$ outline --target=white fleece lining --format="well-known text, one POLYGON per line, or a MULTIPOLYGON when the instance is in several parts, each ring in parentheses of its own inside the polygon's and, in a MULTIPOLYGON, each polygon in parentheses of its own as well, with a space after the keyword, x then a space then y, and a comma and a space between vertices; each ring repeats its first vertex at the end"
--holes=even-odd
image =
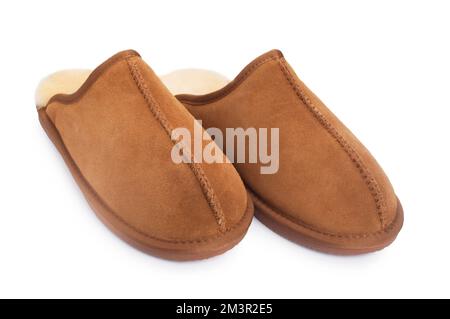
POLYGON ((35 97, 35 102, 38 109, 46 106, 51 97, 57 94, 71 94, 77 91, 91 74, 91 70, 81 69, 74 69, 70 70, 63 70, 52 74, 41 80, 36 90, 35 97))
POLYGON ((179 69, 160 77, 161 81, 166 85, 173 95, 182 94, 186 94, 201 95, 213 92, 222 88, 230 82, 225 76, 213 71, 201 69, 179 69))
MULTIPOLYGON (((181 69, 159 77, 165 85, 166 85, 173 95, 182 94, 187 94, 200 95, 209 93, 220 89, 230 82, 228 79, 219 73, 212 71, 200 69, 181 69)), ((38 109, 44 107, 53 96, 57 94, 71 94, 77 91, 83 84, 90 75, 92 71, 85 69, 72 69, 59 71, 48 76, 41 81, 36 89, 35 98, 35 102, 38 109)))

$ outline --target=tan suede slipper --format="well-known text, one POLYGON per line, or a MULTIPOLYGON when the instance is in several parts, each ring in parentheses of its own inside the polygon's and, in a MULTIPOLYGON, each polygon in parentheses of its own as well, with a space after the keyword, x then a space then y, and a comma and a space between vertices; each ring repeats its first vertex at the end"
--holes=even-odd
POLYGON ((176 96, 195 117, 202 120, 205 128, 215 127, 223 131, 227 128, 279 128, 279 170, 273 174, 261 174, 262 162, 253 163, 236 163, 235 166, 251 194, 257 209, 256 216, 271 229, 296 242, 321 251, 339 254, 358 254, 378 250, 390 244, 396 237, 402 226, 403 220, 402 208, 386 175, 368 151, 325 105, 303 84, 278 50, 273 50, 261 56, 248 65, 233 81, 220 88, 225 80, 220 76, 211 81, 212 73, 205 77, 206 71, 190 70, 164 76, 163 80, 174 94, 187 93, 201 94, 213 87, 218 90, 205 95, 192 95, 182 94, 176 96))
POLYGON ((170 157, 175 141, 170 138, 173 128, 182 127, 192 131, 198 124, 184 107, 178 102, 135 51, 126 51, 115 55, 92 72, 84 70, 69 70, 56 73, 43 80, 37 91, 36 98, 39 117, 41 124, 61 154, 89 203, 100 219, 121 238, 145 252, 168 259, 188 260, 205 258, 223 253, 238 243, 247 231, 253 215, 253 205, 238 174, 231 163, 215 164, 198 163, 176 164, 170 157))

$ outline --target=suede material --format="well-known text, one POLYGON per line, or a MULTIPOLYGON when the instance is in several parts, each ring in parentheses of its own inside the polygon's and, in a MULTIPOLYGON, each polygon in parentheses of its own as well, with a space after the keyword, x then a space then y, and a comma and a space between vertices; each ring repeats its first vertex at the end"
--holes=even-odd
POLYGON ((375 234, 386 229, 392 222, 397 212, 397 200, 391 185, 383 171, 368 151, 357 139, 298 78, 279 51, 274 50, 260 57, 246 67, 236 79, 223 89, 204 96, 181 95, 177 96, 195 117, 202 120, 205 128, 217 127, 223 130, 228 127, 280 128, 280 170, 274 175, 260 175, 261 163, 253 164, 234 164, 245 183, 255 195, 275 211, 291 220, 323 234, 336 235, 375 234))
POLYGON ((67 149, 83 176, 107 206, 127 224, 142 233, 158 239, 173 241, 194 241, 219 235, 233 228, 242 218, 247 207, 247 197, 245 188, 237 173, 231 164, 215 165, 202 164, 203 172, 202 176, 209 184, 213 200, 218 201, 217 207, 224 216, 224 225, 219 225, 197 176, 188 164, 175 164, 170 156, 173 143, 158 118, 150 110, 148 101, 144 97, 130 71, 130 62, 135 64, 143 76, 143 83, 153 96, 153 100, 172 127, 183 126, 191 129, 194 119, 184 108, 166 89, 148 66, 134 53, 122 53, 110 60, 97 77, 87 88, 81 88, 77 98, 66 99, 62 97, 52 98, 46 108, 47 113, 60 135, 67 149))
MULTIPOLYGON (((229 161, 222 163, 205 163, 203 162, 199 164, 206 173, 223 210, 227 212, 227 220, 229 224, 237 223, 242 217, 242 213, 245 209, 247 196, 241 178, 231 163, 229 161)), ((147 66, 143 60, 139 58, 135 58, 142 72, 145 79, 153 89, 154 98, 159 101, 163 105, 168 105, 172 106, 164 109, 166 117, 174 127, 183 127, 188 128, 192 135, 194 131, 194 118, 184 106, 174 97, 151 69, 147 66)), ((213 141, 210 139, 203 141, 202 146, 205 147, 208 143, 213 143, 215 151, 219 152, 226 161, 226 157, 213 141)), ((199 129, 204 133, 204 128, 196 124, 199 129)), ((191 147, 191 152, 194 153, 193 142, 191 147)))

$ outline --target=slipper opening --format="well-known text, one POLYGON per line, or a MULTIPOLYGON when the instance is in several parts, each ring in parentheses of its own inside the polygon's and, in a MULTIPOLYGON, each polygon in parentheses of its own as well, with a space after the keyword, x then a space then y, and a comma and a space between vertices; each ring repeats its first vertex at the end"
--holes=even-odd
POLYGON ((46 106, 48 102, 54 95, 61 94, 71 94, 77 91, 87 79, 91 73, 91 70, 82 69, 73 69, 69 70, 65 70, 59 71, 48 76, 41 80, 36 90, 35 96, 35 100, 36 106, 39 109, 46 106))
POLYGON ((184 94, 201 95, 213 92, 222 88, 230 82, 225 76, 213 71, 202 69, 180 69, 159 77, 173 95, 184 94))

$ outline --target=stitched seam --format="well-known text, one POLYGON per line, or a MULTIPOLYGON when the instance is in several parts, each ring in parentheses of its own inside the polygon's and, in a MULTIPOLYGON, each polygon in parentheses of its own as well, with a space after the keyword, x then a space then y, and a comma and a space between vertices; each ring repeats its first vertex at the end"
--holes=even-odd
MULTIPOLYGON (((148 106, 151 112, 166 132, 173 143, 175 143, 171 137, 172 127, 165 115, 161 110, 158 104, 153 97, 136 63, 127 58, 128 66, 132 77, 148 106)), ((226 229, 224 213, 212 187, 203 169, 200 164, 195 162, 193 155, 191 153, 191 161, 188 165, 199 183, 203 193, 212 211, 221 232, 225 232, 226 229)))
POLYGON ((386 227, 384 213, 386 207, 384 198, 380 188, 377 182, 369 170, 365 165, 360 156, 338 131, 319 110, 312 101, 299 86, 295 81, 291 73, 285 64, 284 60, 280 59, 279 62, 280 69, 298 97, 307 107, 312 114, 319 122, 338 143, 346 153, 359 172, 370 192, 374 200, 377 214, 382 228, 386 227))
MULTIPOLYGON (((72 166, 76 171, 80 177, 80 178, 92 194, 109 213, 113 216, 121 223, 127 227, 131 229, 137 233, 149 239, 161 242, 177 244, 198 244, 205 243, 224 237, 228 233, 232 231, 241 226, 250 212, 251 211, 250 207, 251 205, 250 198, 247 199, 247 206, 244 214, 238 222, 232 226, 226 228, 225 232, 220 233, 216 235, 207 237, 189 240, 168 240, 155 237, 144 232, 132 225, 126 221, 109 206, 101 197, 91 185, 84 176, 80 169, 76 164, 71 155, 54 123, 48 118, 49 123, 50 123, 57 134, 63 150, 67 155, 67 159, 71 162, 72 166)), ((42 112, 46 112, 46 107, 42 108, 42 112)), ((49 117, 47 114, 45 116, 49 117)))
POLYGON ((387 234, 393 230, 396 225, 399 221, 397 215, 393 222, 381 230, 373 232, 367 233, 359 233, 345 234, 333 233, 319 230, 310 225, 309 225, 304 222, 297 220, 281 211, 276 211, 267 204, 251 190, 247 184, 247 189, 251 196, 255 204, 255 206, 259 206, 266 210, 283 218, 290 222, 314 232, 322 235, 335 238, 348 239, 362 239, 371 237, 375 237, 380 235, 387 234))
POLYGON ((212 103, 224 97, 232 92, 240 86, 240 84, 246 80, 250 74, 254 72, 257 68, 270 61, 276 61, 281 58, 275 55, 274 56, 270 56, 255 63, 243 74, 239 76, 239 77, 229 88, 225 90, 220 94, 204 101, 191 101, 184 99, 181 97, 179 98, 180 102, 190 105, 195 106, 193 105, 198 105, 212 103))

